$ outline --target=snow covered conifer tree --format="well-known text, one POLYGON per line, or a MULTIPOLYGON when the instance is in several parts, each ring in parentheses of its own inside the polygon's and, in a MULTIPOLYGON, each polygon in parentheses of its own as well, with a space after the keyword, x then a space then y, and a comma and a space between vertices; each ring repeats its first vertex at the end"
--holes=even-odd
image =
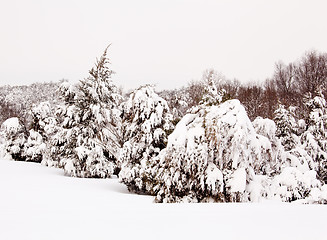
POLYGON ((286 162, 286 155, 280 139, 276 136, 277 128, 276 123, 272 120, 268 119, 264 119, 260 117, 257 117, 252 123, 255 130, 257 134, 267 137, 271 144, 271 158, 269 159, 270 158, 265 159, 267 162, 263 164, 266 166, 267 170, 265 173, 267 176, 271 176, 277 174, 279 174, 284 167, 288 166, 286 162))
POLYGON ((194 106, 187 111, 189 113, 196 113, 200 110, 202 109, 206 109, 207 107, 216 105, 216 106, 225 101, 229 99, 229 97, 224 88, 218 91, 213 79, 210 78, 205 82, 204 93, 201 100, 197 106, 194 106))
POLYGON ((24 145, 26 141, 27 136, 27 132, 24 126, 20 121, 18 118, 14 117, 8 119, 2 123, 1 129, 1 133, 3 136, 5 145, 4 146, 5 154, 7 154, 14 160, 21 161, 25 161, 24 145))
POLYGON ((27 161, 38 162, 40 163, 41 162, 43 158, 43 154, 46 149, 46 146, 40 133, 32 129, 29 131, 29 135, 26 142, 24 146, 24 152, 26 160, 27 161))
POLYGON ((188 91, 187 92, 187 88, 184 87, 180 89, 170 90, 165 90, 161 92, 160 92, 159 96, 166 100, 170 109, 171 114, 173 115, 173 119, 172 121, 175 126, 179 120, 185 115, 187 111, 190 107, 191 97, 188 91))
POLYGON ((196 113, 188 114, 181 119, 174 131, 168 138, 167 148, 160 152, 157 158, 158 166, 156 169, 156 174, 154 191, 157 195, 157 201, 163 202, 196 201, 247 201, 248 194, 246 188, 248 181, 249 183, 255 174, 265 174, 270 171, 269 166, 265 163, 274 161, 272 151, 271 143, 267 138, 256 133, 243 107, 238 100, 230 100, 215 106, 211 106, 200 108, 196 113))
POLYGON ((205 85, 204 95, 203 96, 201 102, 200 100, 200 105, 203 105, 208 106, 217 105, 229 99, 228 98, 226 91, 223 89, 222 89, 218 91, 214 81, 212 78, 209 78, 207 83, 205 85))
POLYGON ((119 132, 121 128, 120 113, 118 106, 121 97, 116 86, 111 79, 113 71, 108 68, 109 62, 106 49, 101 57, 96 63, 95 67, 89 71, 89 76, 74 86, 65 83, 60 88, 61 95, 66 105, 59 110, 59 117, 61 120, 61 130, 57 132, 52 141, 54 146, 53 153, 58 157, 59 165, 63 167, 68 175, 80 177, 98 177, 103 178, 108 177, 113 174, 116 166, 116 161, 119 150, 120 133, 119 132))
POLYGON ((153 177, 150 170, 155 163, 153 160, 166 145, 168 132, 169 133, 172 127, 171 120, 172 117, 169 111, 167 102, 156 94, 152 86, 146 85, 132 92, 123 109, 123 120, 126 131, 124 135, 125 142, 123 146, 120 159, 121 171, 119 175, 121 181, 126 184, 131 191, 146 193, 152 191, 153 177))
POLYGON ((41 162, 43 159, 43 155, 47 155, 46 151, 49 151, 47 145, 49 145, 48 142, 55 130, 56 125, 56 121, 52 114, 51 106, 49 102, 42 102, 38 105, 32 107, 31 113, 32 117, 31 128, 32 128, 29 132, 29 136, 25 145, 25 150, 26 160, 28 161, 41 162))
POLYGON ((302 134, 301 139, 304 148, 312 158, 316 165, 315 169, 317 172, 320 179, 327 183, 327 105, 325 100, 322 94, 319 95, 305 102, 309 110, 309 115, 307 121, 308 126, 306 131, 302 134))
POLYGON ((53 126, 56 125, 56 121, 53 115, 53 110, 51 105, 47 100, 46 102, 42 102, 36 106, 34 105, 31 111, 32 116, 32 120, 31 127, 34 131, 38 132, 46 141, 48 137, 48 136, 53 130, 53 126))
POLYGON ((279 107, 275 112, 274 122, 276 123, 276 136, 281 139, 282 144, 287 151, 288 151, 294 148, 298 142, 299 141, 297 135, 296 137, 297 127, 298 129, 297 123, 294 117, 291 112, 287 109, 285 109, 284 105, 279 105, 279 107))

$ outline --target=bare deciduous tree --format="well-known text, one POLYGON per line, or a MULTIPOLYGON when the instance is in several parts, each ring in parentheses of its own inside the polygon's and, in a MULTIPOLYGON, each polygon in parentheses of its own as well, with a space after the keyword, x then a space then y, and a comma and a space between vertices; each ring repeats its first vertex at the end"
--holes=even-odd
POLYGON ((312 51, 305 54, 301 60, 296 70, 296 75, 295 79, 298 86, 301 94, 310 94, 313 96, 317 94, 321 89, 326 88, 327 74, 327 54, 323 54, 312 51))
POLYGON ((288 106, 296 102, 295 98, 296 94, 295 81, 295 74, 296 66, 292 63, 291 63, 287 65, 280 61, 280 62, 276 63, 275 66, 275 70, 274 74, 273 79, 274 80, 280 103, 286 106, 288 106))

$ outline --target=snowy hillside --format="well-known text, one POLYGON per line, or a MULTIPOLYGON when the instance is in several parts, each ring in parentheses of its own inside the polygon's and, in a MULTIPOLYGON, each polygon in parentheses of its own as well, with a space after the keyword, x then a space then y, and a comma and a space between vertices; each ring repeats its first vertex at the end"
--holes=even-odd
POLYGON ((214 204, 153 204, 153 197, 130 194, 125 186, 119 183, 117 179, 87 179, 66 177, 61 169, 47 168, 36 163, 12 161, 0 159, 0 239, 23 239, 27 240, 50 239, 209 239, 313 239, 326 239, 325 229, 327 225, 325 219, 327 212, 327 205, 306 205, 291 203, 269 202, 257 203, 231 204, 224 203, 214 204))

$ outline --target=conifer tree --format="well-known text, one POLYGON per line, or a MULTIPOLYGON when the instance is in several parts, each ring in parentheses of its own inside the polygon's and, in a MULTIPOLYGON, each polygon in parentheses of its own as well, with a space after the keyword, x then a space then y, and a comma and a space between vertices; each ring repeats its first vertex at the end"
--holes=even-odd
POLYGON ((270 171, 266 164, 267 162, 272 161, 272 148, 270 142, 266 137, 256 134, 251 122, 246 114, 245 110, 238 100, 230 100, 215 106, 202 107, 195 113, 188 114, 181 119, 174 131, 169 137, 166 150, 161 151, 157 158, 158 164, 153 172, 156 172, 155 185, 153 193, 157 195, 157 201, 163 202, 196 201, 247 201, 246 184, 252 179, 255 174, 265 174, 270 171))
POLYGON ((115 170, 119 149, 120 131, 120 114, 118 107, 121 97, 116 86, 112 81, 111 77, 113 72, 109 67, 109 61, 107 57, 107 48, 101 57, 96 63, 94 68, 89 71, 89 76, 74 86, 64 83, 60 88, 61 97, 65 104, 58 113, 61 120, 61 130, 57 132, 53 139, 54 148, 52 153, 58 157, 59 165, 65 169, 66 173, 72 176, 83 177, 98 177, 103 178, 111 176, 115 170))
POLYGON ((229 99, 228 98, 226 91, 223 89, 222 89, 218 91, 214 81, 212 78, 210 78, 206 81, 208 82, 205 84, 204 94, 201 101, 200 100, 200 105, 211 106, 213 105, 217 105, 229 99))
POLYGON ((281 139, 282 144, 287 151, 291 150, 292 149, 296 146, 297 142, 297 138, 296 134, 298 126, 296 121, 293 115, 290 110, 286 109, 285 109, 284 105, 279 105, 278 109, 275 112, 274 122, 276 123, 276 136, 281 139))
POLYGON ((14 160, 21 161, 25 161, 25 157, 24 146, 26 142, 27 136, 27 132, 24 126, 18 118, 14 117, 8 119, 2 123, 1 128, 1 135, 3 136, 5 145, 4 146, 5 154, 7 154, 14 160))
POLYGON ((52 135, 55 131, 56 125, 56 121, 53 116, 51 106, 48 101, 46 102, 42 102, 36 106, 37 105, 33 105, 31 112, 32 119, 31 123, 31 127, 27 141, 25 145, 25 153, 27 161, 42 162, 45 156, 49 154, 49 141, 52 135))
POLYGON ((154 158, 166 146, 167 140, 167 136, 171 130, 172 126, 171 121, 172 116, 170 115, 167 102, 156 94, 152 86, 146 85, 135 90, 124 105, 123 110, 123 121, 126 131, 124 135, 125 142, 123 146, 120 159, 121 171, 119 175, 121 181, 126 184, 131 191, 146 193, 152 191, 153 175, 148 171, 155 165, 154 158))
POLYGON ((309 114, 306 120, 307 122, 307 130, 302 134, 301 141, 304 148, 312 158, 315 163, 315 169, 317 172, 320 179, 326 183, 327 181, 327 119, 327 105, 325 100, 322 94, 319 95, 307 100, 306 105, 309 111, 309 114))

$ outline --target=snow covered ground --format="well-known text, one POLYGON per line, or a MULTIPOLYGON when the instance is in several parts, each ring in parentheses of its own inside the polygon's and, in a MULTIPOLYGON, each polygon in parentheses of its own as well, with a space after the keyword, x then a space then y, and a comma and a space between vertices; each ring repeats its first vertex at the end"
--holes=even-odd
POLYGON ((83 179, 64 176, 63 171, 59 169, 48 168, 38 164, 26 162, 18 162, 0 159, 0 239, 6 240, 13 239, 35 240, 40 239, 161 239, 303 239, 327 239, 326 227, 327 205, 306 205, 269 202, 260 203, 224 204, 155 204, 152 197, 132 194, 128 192, 125 186, 119 183, 117 179, 83 179))

